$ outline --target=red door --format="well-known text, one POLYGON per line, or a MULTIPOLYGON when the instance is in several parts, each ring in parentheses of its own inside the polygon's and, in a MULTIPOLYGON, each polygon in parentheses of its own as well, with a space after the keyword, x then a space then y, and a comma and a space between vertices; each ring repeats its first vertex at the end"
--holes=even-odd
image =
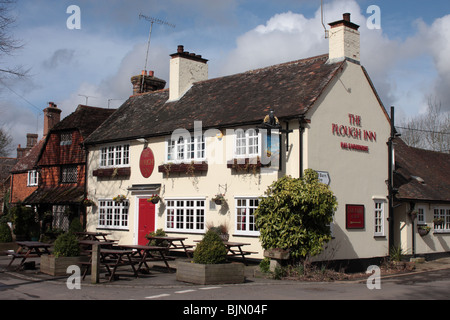
POLYGON ((146 245, 148 241, 145 237, 147 234, 155 231, 155 204, 148 202, 146 198, 142 199, 139 199, 139 216, 138 239, 138 245, 146 245))

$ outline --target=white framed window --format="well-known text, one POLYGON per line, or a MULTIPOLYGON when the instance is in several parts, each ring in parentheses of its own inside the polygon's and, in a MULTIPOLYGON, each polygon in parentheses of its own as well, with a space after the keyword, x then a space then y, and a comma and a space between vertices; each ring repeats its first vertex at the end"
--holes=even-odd
POLYGON ((166 161, 169 162, 179 162, 202 161, 206 160, 206 148, 205 139, 203 135, 196 136, 192 136, 188 138, 181 136, 176 140, 168 139, 166 143, 167 148, 166 161))
POLYGON ((123 145, 113 145, 101 148, 100 157, 100 167, 125 167, 129 166, 130 162, 130 147, 128 143, 123 145))
POLYGON ((65 167, 61 167, 61 175, 60 179, 61 183, 77 183, 78 181, 78 167, 76 166, 63 166, 65 167))
POLYGON ((128 229, 129 206, 129 202, 127 200, 121 203, 113 201, 114 200, 110 199, 106 200, 99 200, 99 207, 98 226, 99 228, 116 229, 128 229))
POLYGON ((417 224, 420 225, 426 225, 426 211, 424 207, 420 207, 420 205, 417 209, 417 224))
POLYGON ((235 131, 234 148, 234 156, 237 158, 244 158, 255 157, 260 156, 261 146, 261 139, 259 134, 256 129, 248 129, 244 131, 243 129, 238 129, 235 131))
POLYGON ((375 200, 374 203, 374 236, 385 236, 385 201, 383 200, 375 200))
POLYGON ((203 233, 205 229, 205 199, 168 199, 166 207, 166 230, 169 231, 189 232, 196 233, 203 233))
POLYGON ((36 186, 38 186, 38 182, 39 174, 37 170, 30 170, 29 172, 28 170, 27 181, 27 186, 31 187, 36 186))
POLYGON ((60 145, 62 146, 67 145, 71 145, 72 143, 72 132, 64 132, 60 134, 60 145))
POLYGON ((450 232, 450 207, 436 207, 438 208, 434 208, 434 224, 433 222, 434 228, 434 232, 450 232), (438 222, 437 219, 440 219, 442 223, 438 222))
POLYGON ((238 235, 242 235, 259 236, 259 232, 256 226, 256 220, 254 214, 254 212, 257 208, 259 204, 259 198, 255 197, 238 197, 234 199, 236 204, 235 227, 235 233, 238 235))

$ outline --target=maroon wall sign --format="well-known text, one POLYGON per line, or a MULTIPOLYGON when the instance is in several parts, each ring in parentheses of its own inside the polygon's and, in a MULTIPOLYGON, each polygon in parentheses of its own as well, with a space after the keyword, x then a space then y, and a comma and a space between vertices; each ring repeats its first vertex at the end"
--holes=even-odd
POLYGON ((141 173, 144 178, 148 178, 152 175, 155 165, 155 161, 153 151, 148 147, 142 151, 140 158, 140 169, 141 173))
POLYGON ((347 204, 346 207, 346 228, 349 229, 364 229, 365 225, 364 215, 365 213, 364 205, 351 205, 347 204))

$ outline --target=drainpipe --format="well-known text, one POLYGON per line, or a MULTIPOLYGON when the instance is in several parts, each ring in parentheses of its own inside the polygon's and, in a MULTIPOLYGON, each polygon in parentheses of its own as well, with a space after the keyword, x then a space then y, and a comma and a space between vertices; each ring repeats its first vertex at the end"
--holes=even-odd
POLYGON ((299 145, 299 174, 300 178, 303 178, 303 144, 304 146, 303 140, 304 132, 305 128, 303 127, 304 117, 305 116, 301 116, 299 119, 299 133, 300 135, 299 140, 300 138, 299 145))
POLYGON ((416 256, 416 250, 415 231, 415 224, 416 216, 411 214, 414 212, 415 207, 415 203, 411 202, 410 204, 410 208, 409 215, 411 219, 412 231, 412 257, 415 258, 416 256))
POLYGON ((389 251, 390 255, 394 246, 394 214, 393 201, 394 196, 393 175, 393 140, 395 137, 394 111, 394 107, 391 107, 391 129, 390 136, 388 140, 388 183, 388 193, 389 206, 388 213, 389 235, 388 241, 389 251))

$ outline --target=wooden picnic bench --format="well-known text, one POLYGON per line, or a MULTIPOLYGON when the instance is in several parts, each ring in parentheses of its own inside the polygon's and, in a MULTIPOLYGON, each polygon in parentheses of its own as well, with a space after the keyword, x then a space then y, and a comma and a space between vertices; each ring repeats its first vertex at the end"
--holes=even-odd
POLYGON ((25 261, 29 258, 39 257, 43 254, 50 254, 49 248, 53 245, 36 241, 20 241, 16 242, 19 246, 16 252, 12 253, 8 252, 8 253, 12 258, 10 262, 7 267, 8 268, 10 267, 15 259, 20 258, 22 259, 20 263, 15 270, 18 270, 24 266, 25 261))

